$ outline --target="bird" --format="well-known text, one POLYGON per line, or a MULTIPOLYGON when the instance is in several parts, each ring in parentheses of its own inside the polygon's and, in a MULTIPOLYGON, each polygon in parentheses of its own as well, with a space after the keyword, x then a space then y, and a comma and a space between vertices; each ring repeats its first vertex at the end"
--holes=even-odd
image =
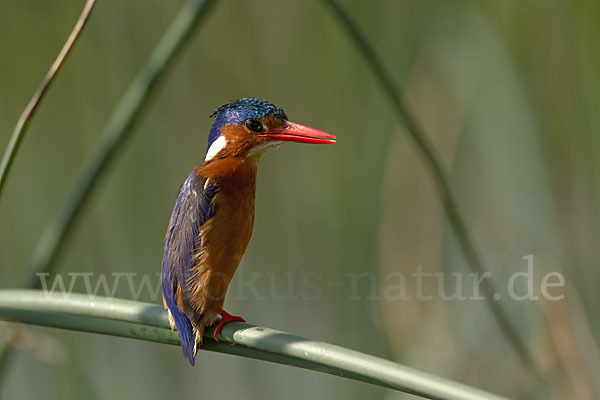
POLYGON ((335 143, 338 138, 328 133, 289 121, 284 110, 261 98, 255 97, 234 100, 217 108, 210 116, 215 118, 208 134, 208 144, 204 161, 193 170, 181 186, 172 211, 166 235, 161 277, 163 305, 167 309, 171 328, 179 333, 184 357, 193 365, 199 348, 202 344, 205 328, 214 324, 221 317, 212 337, 218 342, 218 335, 225 324, 235 321, 246 322, 243 318, 229 314, 223 308, 226 293, 230 282, 248 245, 253 230, 257 169, 260 157, 267 151, 277 147, 284 142, 323 144, 335 143))

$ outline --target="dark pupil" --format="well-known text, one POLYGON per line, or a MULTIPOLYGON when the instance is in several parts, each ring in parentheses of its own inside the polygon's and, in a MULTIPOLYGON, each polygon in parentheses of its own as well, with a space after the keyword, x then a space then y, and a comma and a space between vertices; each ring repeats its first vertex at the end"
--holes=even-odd
POLYGON ((246 127, 251 130, 257 132, 261 131, 262 129, 262 125, 259 121, 252 119, 247 119, 245 122, 246 127))

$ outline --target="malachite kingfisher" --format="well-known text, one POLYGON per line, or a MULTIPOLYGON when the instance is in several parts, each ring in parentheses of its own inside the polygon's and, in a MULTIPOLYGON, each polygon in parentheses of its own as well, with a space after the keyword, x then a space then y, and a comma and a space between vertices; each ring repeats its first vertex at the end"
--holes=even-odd
POLYGON ((257 166, 262 154, 286 141, 319 144, 336 143, 336 137, 322 131, 288 121, 285 112, 268 101, 258 98, 242 98, 223 105, 213 112, 211 116, 216 118, 208 135, 208 145, 204 161, 191 172, 181 187, 172 212, 166 236, 162 270, 163 303, 168 310, 171 329, 179 331, 184 355, 193 366, 198 348, 201 344, 205 327, 212 325, 221 317, 214 334, 215 341, 225 323, 244 320, 239 317, 232 316, 223 310, 224 299, 230 282, 248 245, 253 229, 257 166))

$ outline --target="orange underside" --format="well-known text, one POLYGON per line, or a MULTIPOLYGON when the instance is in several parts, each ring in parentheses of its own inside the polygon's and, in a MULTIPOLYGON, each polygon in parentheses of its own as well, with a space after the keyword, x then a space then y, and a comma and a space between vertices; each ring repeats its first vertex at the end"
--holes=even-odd
POLYGON ((198 170, 199 174, 217 181, 220 190, 213 200, 214 217, 202 226, 200 233, 202 246, 200 252, 196 257, 199 261, 193 268, 193 283, 191 290, 192 305, 198 314, 202 316, 202 324, 206 326, 213 323, 222 309, 227 289, 246 249, 252 233, 254 218, 254 203, 258 157, 249 159, 229 158, 211 163, 211 168, 203 168, 198 170))

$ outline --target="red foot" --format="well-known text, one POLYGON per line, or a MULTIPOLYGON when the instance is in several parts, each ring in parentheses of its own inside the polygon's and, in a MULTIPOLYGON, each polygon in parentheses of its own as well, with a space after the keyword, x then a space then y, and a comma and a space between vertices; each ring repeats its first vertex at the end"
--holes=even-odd
POLYGON ((225 324, 236 321, 243 322, 247 322, 241 317, 237 316, 233 316, 228 313, 224 310, 221 310, 220 315, 221 315, 221 319, 215 329, 214 334, 213 336, 215 341, 219 341, 217 337, 220 333, 225 324))

